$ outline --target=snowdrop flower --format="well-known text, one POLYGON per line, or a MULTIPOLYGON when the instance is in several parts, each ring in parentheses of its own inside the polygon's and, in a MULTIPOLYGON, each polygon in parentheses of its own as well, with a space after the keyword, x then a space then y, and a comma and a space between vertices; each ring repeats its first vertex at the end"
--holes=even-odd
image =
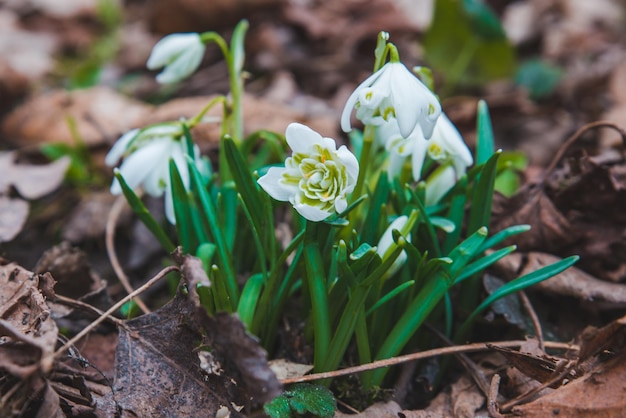
POLYGON ((428 141, 416 141, 413 150, 412 160, 414 177, 417 181, 420 176, 421 170, 425 156, 427 155, 432 159, 442 164, 449 162, 454 166, 457 178, 464 174, 468 166, 473 165, 473 158, 471 153, 458 130, 445 114, 442 114, 435 127, 432 138, 428 141))
POLYGON ((457 181, 457 176, 454 167, 448 164, 439 167, 430 175, 426 181, 425 205, 430 206, 438 203, 443 196, 451 189, 453 188, 457 181))
POLYGON ((347 197, 354 189, 357 179, 359 168, 357 158, 343 145, 338 150, 334 139, 323 137, 318 133, 303 124, 291 123, 286 130, 286 141, 293 151, 292 156, 286 159, 284 168, 274 167, 270 168, 266 174, 257 180, 259 184, 272 198, 281 201, 289 201, 300 214, 308 220, 316 222, 321 221, 336 212, 340 213, 347 209, 347 197))
MULTIPOLYGON (((404 227, 408 220, 408 217, 403 215, 395 219, 384 232, 377 247, 377 253, 383 260, 386 253, 394 250, 391 247, 396 245, 393 239, 392 230, 400 230, 404 227)), ((407 259, 407 253, 403 250, 395 260, 385 274, 384 278, 390 277, 398 271, 405 263, 407 259)), ((411 243, 411 238, 409 234, 406 238, 411 243)))
POLYGON ((470 151, 457 129, 443 112, 435 125, 432 137, 428 141, 418 125, 408 138, 404 138, 392 123, 379 126, 378 133, 390 154, 388 174, 392 178, 399 174, 407 157, 411 157, 412 173, 415 181, 420 180, 424 161, 427 156, 441 164, 450 162, 454 167, 457 178, 466 172, 467 167, 473 164, 473 159, 470 151))
POLYGON ((157 75, 156 80, 160 83, 166 84, 181 81, 193 73, 199 66, 202 60, 205 50, 205 44, 198 33, 179 33, 168 35, 162 39, 155 45, 147 62, 147 69, 154 70, 165 67, 163 71, 157 75))
POLYGON ((356 108, 356 117, 367 125, 380 125, 386 121, 395 120, 402 138, 406 138, 419 126, 427 139, 431 136, 437 119, 441 111, 441 106, 434 94, 400 62, 389 62, 360 84, 349 98, 344 108, 341 119, 341 127, 346 133, 351 130, 350 116, 353 108, 356 108))
MULTIPOLYGON (((105 163, 110 166, 115 166, 123 156, 124 160, 119 169, 120 173, 130 188, 134 189, 141 186, 148 195, 155 197, 161 197, 165 192, 165 213, 168 220, 172 225, 176 223, 173 205, 172 191, 170 186, 169 159, 173 159, 180 173, 184 185, 188 188, 190 182, 189 173, 185 157, 185 144, 180 138, 182 134, 182 130, 179 124, 161 124, 151 126, 142 130, 136 129, 130 131, 121 136, 111 149, 105 158, 105 163)), ((110 189, 112 194, 122 194, 120 182, 115 177, 110 189)), ((199 149, 195 145, 196 163, 200 169, 199 149)))

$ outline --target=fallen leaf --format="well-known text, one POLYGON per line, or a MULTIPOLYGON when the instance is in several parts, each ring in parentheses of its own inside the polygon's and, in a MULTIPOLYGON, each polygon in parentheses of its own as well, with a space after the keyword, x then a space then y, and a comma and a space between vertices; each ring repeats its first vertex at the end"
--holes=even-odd
POLYGON ((522 252, 534 249, 540 245, 542 250, 550 251, 556 248, 559 249, 574 242, 578 239, 576 231, 562 213, 558 210, 542 188, 532 184, 522 189, 510 199, 499 202, 499 205, 494 205, 494 213, 493 230, 498 231, 514 225, 527 224, 531 226, 531 230, 523 234, 516 235, 512 240, 522 252))
POLYGON ((122 416, 166 416, 175 417, 196 416, 200 410, 203 416, 215 416, 221 406, 228 406, 232 417, 242 416, 230 406, 230 402, 242 401, 237 394, 237 387, 227 375, 206 374, 201 368, 196 350, 202 337, 194 306, 179 292, 174 299, 157 311, 126 322, 124 327, 120 328, 116 357, 114 388, 115 394, 107 394, 103 399, 116 401, 123 412, 122 416))
POLYGON ((453 384, 450 392, 442 391, 432 400, 427 408, 420 410, 404 410, 399 413, 406 418, 431 418, 444 417, 467 418, 473 418, 477 416, 477 412, 482 407, 485 402, 485 398, 468 376, 463 376, 453 384))
POLYGON ((29 203, 21 199, 15 199, 0 195, 0 242, 7 242, 12 240, 22 229, 28 216, 29 210, 29 203))
POLYGON ((89 293, 97 290, 103 288, 103 283, 99 276, 92 270, 85 253, 77 247, 73 247, 67 242, 63 242, 58 245, 50 249, 43 254, 34 269, 36 273, 42 273, 50 272, 57 282, 55 289, 57 293, 77 299, 82 297, 89 293))
POLYGON ((622 351, 612 359, 600 365, 580 378, 530 403, 514 407, 513 412, 516 416, 527 417, 541 417, 552 416, 605 418, 622 416, 626 408, 626 398, 623 391, 626 386, 626 351, 622 351))
MULTIPOLYGON (((573 297, 585 302, 592 302, 596 308, 614 309, 626 306, 626 284, 612 283, 600 280, 588 274, 576 267, 571 267, 563 272, 534 286, 535 289, 541 290, 549 293, 573 297)), ((511 275, 521 276, 561 260, 561 258, 545 253, 531 252, 525 255, 517 254, 510 254, 497 264, 511 275), (520 272, 523 258, 526 260, 520 272)))
POLYGON ((626 338, 626 315, 601 328, 587 327, 581 334, 579 338, 580 344, 579 361, 582 362, 587 360, 591 357, 596 355, 604 350, 616 351, 625 346, 626 338))
POLYGON ((15 109, 4 118, 0 131, 7 139, 19 146, 31 146, 47 143, 57 143, 74 144, 77 139, 89 146, 101 145, 114 140, 122 133, 138 126, 138 121, 149 111, 150 106, 128 98, 106 87, 95 87, 89 89, 69 91, 59 90, 33 97, 15 109), (79 138, 74 138, 69 126, 70 119, 75 125, 79 138))
POLYGON ((0 265, 0 380, 4 382, 14 380, 15 384, 7 386, 3 384, 0 389, 3 401, 0 405, 0 416, 12 416, 14 411, 24 411, 26 415, 35 416, 38 409, 45 412, 40 416, 59 417, 64 416, 60 410, 58 396, 50 390, 45 376, 51 371, 53 365, 41 361, 55 351, 59 331, 47 307, 42 289, 51 297, 52 289, 51 277, 34 274, 13 263, 0 265), (39 397, 42 402, 33 402, 39 397))
POLYGON ((300 377, 305 375, 313 369, 313 365, 303 364, 288 361, 284 359, 276 359, 268 362, 270 368, 274 373, 279 380, 281 380, 289 378, 300 377))
POLYGON ((400 406, 394 401, 390 401, 385 403, 376 403, 370 406, 363 411, 357 414, 345 414, 339 411, 336 412, 334 416, 336 418, 398 418, 402 410, 400 406))
POLYGON ((23 198, 30 199, 37 199, 53 191, 59 187, 64 178, 67 169, 70 163, 70 157, 64 157, 45 165, 15 164, 16 152, 0 152, 0 171, 3 175, 0 179, 0 194, 8 194, 10 186, 14 186, 23 198))

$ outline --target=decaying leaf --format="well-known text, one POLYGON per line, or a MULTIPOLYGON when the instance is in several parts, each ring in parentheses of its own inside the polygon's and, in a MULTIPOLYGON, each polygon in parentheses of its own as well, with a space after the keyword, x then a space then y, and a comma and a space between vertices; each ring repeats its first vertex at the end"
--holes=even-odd
POLYGON ((514 237, 514 242, 522 252, 537 248, 539 244, 544 251, 550 251, 561 248, 574 242, 578 239, 576 231, 562 213, 557 209, 541 187, 534 185, 530 185, 522 189, 510 199, 501 203, 500 207, 494 206, 494 230, 501 230, 513 225, 527 224, 531 226, 531 230, 523 234, 514 237))
MULTIPOLYGON (((547 280, 535 285, 534 289, 539 289, 554 294, 570 296, 585 302, 593 302, 595 308, 618 308, 626 306, 626 284, 612 283, 600 280, 575 267, 571 267, 565 271, 547 280)), ((498 266, 502 268, 512 276, 516 275, 520 276, 556 262, 561 258, 546 253, 532 252, 525 255, 517 254, 511 254, 499 262, 498 266)))
POLYGON ((604 350, 618 351, 626 346, 626 315, 601 328, 589 327, 584 330, 580 336, 580 344, 579 361, 582 362, 599 353, 604 350))
POLYGON ((23 198, 30 199, 37 199, 55 190, 61 183, 64 177, 66 171, 70 163, 69 157, 65 157, 45 165, 15 164, 16 152, 0 152, 0 172, 2 172, 2 176, 0 176, 0 194, 7 194, 9 190, 10 186, 14 186, 23 198))
POLYGON ((0 131, 7 139, 21 146, 54 143, 74 144, 77 139, 90 146, 101 145, 113 140, 121 133, 138 126, 138 121, 149 111, 150 107, 139 102, 128 98, 105 87, 95 87, 90 89, 70 91, 58 90, 32 98, 15 109, 3 119, 0 131), (79 138, 74 138, 69 123, 75 124, 79 138))
POLYGON ((29 204, 27 201, 20 199, 15 199, 0 195, 0 242, 6 242, 10 241, 21 231, 29 213, 29 204))
POLYGON ((105 398, 116 401, 123 412, 122 416, 195 416, 200 410, 204 416, 214 416, 221 406, 228 406, 232 417, 240 416, 232 407, 230 402, 244 402, 237 396, 235 383, 225 375, 207 374, 202 371, 196 350, 202 338, 194 307, 180 292, 171 302, 154 312, 126 322, 124 327, 120 328, 116 357, 114 388, 115 394, 107 394, 105 398))
POLYGON ((278 359, 269 361, 269 366, 279 380, 290 378, 299 377, 303 376, 309 372, 313 369, 312 365, 296 363, 287 361, 284 359, 278 359))
POLYGON ((403 410, 401 408, 395 401, 390 401, 386 403, 376 403, 372 405, 360 413, 358 414, 345 414, 339 411, 336 412, 334 416, 336 418, 397 418, 399 413, 403 410))
POLYGON ((45 301, 46 297, 53 297, 53 279, 48 275, 36 275, 15 264, 11 263, 0 266, 0 393, 3 401, 0 405, 0 416, 12 416, 14 411, 27 411, 34 417, 38 410, 46 411, 44 416, 63 416, 59 407, 59 400, 55 393, 50 391, 46 377, 53 367, 42 359, 54 352, 58 335, 58 330, 45 301))
POLYGON ((626 409, 626 398, 623 391, 626 386, 626 352, 622 351, 611 360, 601 364, 595 369, 584 376, 562 387, 557 390, 530 403, 512 408, 516 416, 529 417, 562 416, 567 417, 621 417, 626 409))

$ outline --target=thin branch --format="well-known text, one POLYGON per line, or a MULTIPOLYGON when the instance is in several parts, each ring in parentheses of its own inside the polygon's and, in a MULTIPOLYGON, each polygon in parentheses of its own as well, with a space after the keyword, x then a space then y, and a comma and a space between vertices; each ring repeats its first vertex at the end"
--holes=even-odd
POLYGON ((502 418, 503 416, 499 411, 497 400, 497 396, 498 397, 501 378, 497 373, 493 375, 490 385, 488 397, 488 405, 487 403, 488 412, 491 418, 502 418))
MULTIPOLYGON (((419 360, 426 358, 460 353, 471 352, 488 351, 491 349, 486 345, 490 344, 508 348, 519 347, 526 343, 526 341, 518 340, 513 341, 503 341, 488 343, 476 343, 450 347, 439 348, 377 361, 370 363, 329 372, 320 373, 285 379, 281 380, 282 385, 332 378, 345 375, 360 373, 378 368, 387 367, 400 364, 405 362, 419 360)), ((548 348, 567 350, 580 350, 577 345, 566 343, 546 341, 544 345, 548 348)))
POLYGON ((46 371, 45 365, 50 365, 67 350, 83 337, 105 320, 113 313, 130 300, 144 292, 172 271, 180 271, 177 266, 168 266, 162 270, 155 276, 143 285, 131 293, 115 304, 80 332, 67 342, 55 352, 42 359, 43 366, 46 371))
POLYGON ((525 291, 520 291, 519 296, 525 309, 527 313, 530 317, 534 327, 537 339, 538 339, 539 347, 544 353, 545 351, 544 340, 543 333, 540 321, 538 316, 535 310, 525 291))
MULTIPOLYGON (((56 293, 54 302, 58 303, 85 311, 93 314, 97 317, 104 315, 104 312, 98 309, 93 306, 78 300, 63 296, 56 293)), ((117 318, 110 316, 106 319, 114 323, 118 326, 123 326, 123 321, 117 318)))
MULTIPOLYGON (((126 201, 124 196, 119 196, 116 200, 108 215, 105 232, 105 240, 107 253, 112 266, 115 273, 128 294, 132 293, 134 290, 130 283, 130 282, 119 262, 115 249, 114 241, 116 225, 122 210, 126 201)), ((134 301, 144 314, 150 313, 150 310, 141 299, 137 298, 134 301)))
POLYGON ((626 131, 616 124, 606 121, 597 121, 586 124, 580 128, 565 141, 558 150, 548 167, 545 170, 540 183, 543 184, 546 179, 550 176, 571 145, 579 139, 583 134, 589 130, 601 127, 605 127, 610 128, 616 131, 620 134, 623 143, 626 144, 626 131))

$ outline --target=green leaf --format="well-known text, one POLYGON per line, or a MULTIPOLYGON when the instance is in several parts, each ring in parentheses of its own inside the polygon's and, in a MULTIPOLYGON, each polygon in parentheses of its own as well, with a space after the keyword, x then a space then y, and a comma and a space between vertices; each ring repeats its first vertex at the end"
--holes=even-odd
POLYGON ((487 103, 482 99, 478 102, 477 115, 477 133, 476 160, 476 166, 485 163, 494 153, 495 143, 492 125, 487 103))
POLYGON ((157 239, 161 245, 168 253, 174 250, 175 246, 161 227, 147 209, 141 200, 128 185, 125 181, 120 172, 119 169, 115 169, 114 174, 120 183, 123 194, 134 212, 149 230, 157 239))
POLYGON ((486 41, 492 40, 497 41, 505 40, 506 36, 502 26, 495 12, 482 0, 463 0, 463 10, 468 19, 472 31, 486 41))
POLYGON ((506 228, 502 230, 490 237, 485 240, 479 251, 481 253, 499 244, 503 241, 515 235, 529 231, 531 229, 530 225, 524 225, 516 225, 506 228))
POLYGON ((488 227, 490 222, 494 188, 496 173, 497 161, 499 156, 499 152, 495 152, 484 165, 480 173, 480 176, 477 181, 474 188, 471 200, 472 204, 470 210, 468 225, 468 231, 474 231, 483 226, 488 227))
POLYGON ((262 290, 265 279, 263 274, 255 274, 248 279, 242 291, 237 310, 237 312, 241 320, 246 326, 247 329, 250 329, 260 294, 262 290))
POLYGON ((507 283, 495 291, 484 300, 469 316, 460 328, 454 342, 458 342, 465 337, 466 332, 476 316, 498 299, 507 296, 511 294, 525 289, 552 277, 562 272, 577 262, 580 256, 571 256, 518 278, 507 283))
POLYGON ((334 415, 336 408, 336 401, 331 391, 327 388, 323 386, 304 383, 298 383, 287 388, 284 393, 264 405, 264 412, 272 418, 286 418, 294 416, 294 412, 301 415, 308 413, 316 417, 329 418, 334 415))
POLYGON ((540 59, 533 59, 525 62, 520 66, 515 76, 515 84, 524 88, 528 91, 529 97, 533 100, 539 100, 548 97, 554 91, 565 74, 564 70, 547 62, 540 59))
POLYGON ((513 245, 499 250, 492 253, 466 266, 459 275, 455 278, 455 285, 470 277, 477 273, 482 271, 507 255, 515 251, 517 246, 513 245))
POLYGON ((444 74, 447 83, 452 87, 457 84, 470 85, 476 85, 491 80, 508 77, 513 73, 515 66, 514 48, 509 44, 505 37, 497 36, 498 28, 497 20, 491 19, 483 6, 476 6, 476 0, 464 3, 457 0, 437 0, 432 23, 425 35, 423 45, 427 62, 437 71, 444 74))

